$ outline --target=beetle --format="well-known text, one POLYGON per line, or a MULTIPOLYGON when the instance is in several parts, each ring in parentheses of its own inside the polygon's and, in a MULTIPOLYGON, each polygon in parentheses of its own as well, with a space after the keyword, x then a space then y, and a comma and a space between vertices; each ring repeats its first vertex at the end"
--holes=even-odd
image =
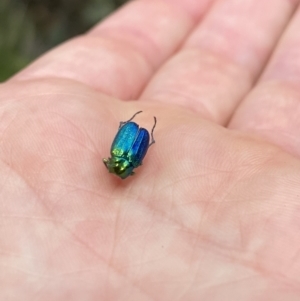
POLYGON ((118 131, 112 143, 110 151, 111 158, 104 158, 103 162, 109 172, 114 174, 123 179, 128 177, 134 175, 133 170, 141 165, 144 158, 150 146, 154 144, 155 142, 153 135, 154 130, 156 126, 157 119, 154 115, 154 124, 151 133, 151 141, 149 144, 150 136, 148 130, 142 128, 136 123, 132 121, 137 115, 143 112, 138 110, 128 121, 122 122, 121 120, 118 131))

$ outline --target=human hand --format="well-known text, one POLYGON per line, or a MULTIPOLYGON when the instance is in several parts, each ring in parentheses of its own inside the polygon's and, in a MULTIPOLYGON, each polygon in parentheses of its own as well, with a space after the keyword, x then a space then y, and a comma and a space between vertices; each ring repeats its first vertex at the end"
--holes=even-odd
POLYGON ((80 300, 158 300, 212 301, 227 300, 251 301, 258 300, 299 300, 300 261, 299 257, 300 201, 299 85, 300 66, 299 47, 300 11, 291 18, 299 2, 294 0, 222 0, 217 1, 207 0, 140 0, 129 4, 84 36, 72 40, 52 51, 0 86, 1 179, 0 200, 1 219, 0 238, 0 300, 80 300), (150 148, 141 168, 136 169, 136 175, 123 181, 107 172, 101 159, 108 156, 111 143, 117 131, 119 122, 129 119, 138 110, 145 111, 134 120, 151 130, 154 115, 158 121, 155 133, 156 144, 150 148))

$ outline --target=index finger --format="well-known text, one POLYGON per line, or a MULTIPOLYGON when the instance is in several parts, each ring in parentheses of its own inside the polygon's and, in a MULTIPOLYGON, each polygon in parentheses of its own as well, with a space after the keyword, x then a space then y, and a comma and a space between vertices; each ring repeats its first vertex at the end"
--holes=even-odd
POLYGON ((112 96, 127 99, 137 97, 154 72, 179 46, 214 0, 139 0, 131 2, 97 26, 85 35, 74 39, 51 51, 13 78, 13 80, 23 80, 50 77, 70 79, 83 83, 112 96))

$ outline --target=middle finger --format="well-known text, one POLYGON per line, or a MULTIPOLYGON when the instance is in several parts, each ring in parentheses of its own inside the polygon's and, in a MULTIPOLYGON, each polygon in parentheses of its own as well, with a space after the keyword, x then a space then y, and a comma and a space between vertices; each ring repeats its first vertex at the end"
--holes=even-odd
POLYGON ((225 1, 219 0, 212 8, 205 20, 198 27, 187 41, 179 53, 164 66, 152 80, 142 95, 142 99, 149 99, 162 102, 168 102, 188 107, 199 112, 204 117, 218 123, 223 124, 227 121, 239 101, 250 89, 257 78, 284 28, 296 7, 296 1, 276 0, 259 1, 255 0, 229 0, 225 1))

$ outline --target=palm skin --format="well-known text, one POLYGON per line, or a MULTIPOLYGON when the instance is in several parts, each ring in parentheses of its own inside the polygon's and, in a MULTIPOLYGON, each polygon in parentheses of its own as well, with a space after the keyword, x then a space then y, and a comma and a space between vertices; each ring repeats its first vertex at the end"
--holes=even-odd
MULTIPOLYGON (((279 76, 289 78, 288 67, 282 75, 278 70, 284 51, 292 38, 286 38, 279 46, 279 53, 263 71, 267 59, 275 49, 276 42, 289 21, 298 2, 287 4, 280 0, 273 12, 274 17, 266 27, 273 38, 259 58, 256 69, 245 63, 242 68, 251 74, 253 84, 262 72, 262 79, 251 89, 247 82, 249 74, 236 83, 242 72, 233 63, 228 67, 228 57, 202 52, 199 66, 210 65, 211 69, 194 68, 196 55, 187 50, 174 51, 183 43, 196 45, 190 32, 201 32, 226 5, 234 6, 235 1, 214 1, 174 1, 178 7, 171 12, 165 29, 160 35, 178 32, 178 14, 186 26, 172 46, 163 45, 160 57, 149 54, 141 41, 118 36, 108 28, 121 24, 129 16, 134 15, 151 2, 141 0, 131 4, 93 30, 88 36, 72 41, 48 54, 0 87, 1 186, 0 193, 1 218, 0 237, 0 300, 165 300, 252 300, 300 300, 299 232, 300 228, 300 146, 293 134, 297 132, 297 89, 295 83, 284 81, 279 76), (154 115, 158 119, 155 135, 156 143, 150 148, 142 166, 135 170, 137 174, 123 181, 108 173, 101 159, 107 157, 120 121, 125 121, 140 109, 145 112, 136 118, 136 123, 151 129, 154 115), (118 65, 102 63, 95 69, 95 56, 100 55, 98 47, 109 50, 118 65), (136 56, 141 53, 151 61, 152 68, 147 69, 139 56, 129 72, 126 60, 118 61, 119 57, 136 56), (268 105, 274 90, 286 103, 268 105), (180 15, 183 10, 194 13, 192 22, 180 15), (134 53, 118 44, 135 46, 134 53)), ((144 19, 165 16, 165 6, 174 5, 160 0, 144 19)), ((246 0, 255 13, 271 3, 246 0)), ((247 40, 247 20, 243 19, 238 27, 245 35, 242 40, 247 40)), ((235 7, 232 14, 238 16, 242 13, 235 7)), ((260 21, 268 17, 254 14, 260 21)), ((145 25, 145 32, 151 35, 151 29, 145 25)), ((286 35, 293 36, 291 26, 286 35)), ((249 10, 249 20, 254 21, 249 10)))

